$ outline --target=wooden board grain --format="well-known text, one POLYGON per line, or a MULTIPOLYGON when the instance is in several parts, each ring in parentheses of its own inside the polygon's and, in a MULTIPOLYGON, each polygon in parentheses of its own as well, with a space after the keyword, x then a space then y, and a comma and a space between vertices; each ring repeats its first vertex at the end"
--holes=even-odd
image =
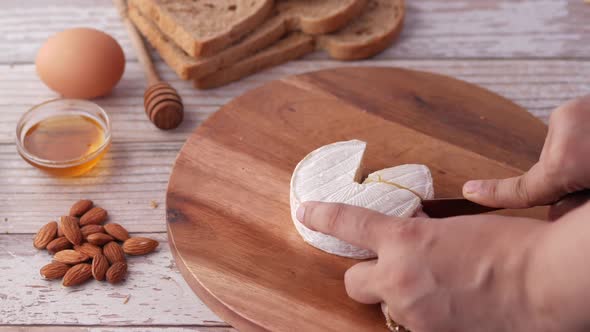
MULTIPOLYGON (((285 76, 316 70, 346 66, 394 66, 429 71, 452 76, 483 86, 514 101, 542 119, 546 119, 552 109, 567 100, 585 94, 590 88, 590 61, 562 60, 541 61, 543 60, 376 60, 362 62, 347 62, 310 60, 292 62, 258 74, 236 83, 215 90, 203 91, 195 90, 190 83, 177 79, 172 71, 161 62, 157 63, 158 69, 166 80, 172 83, 182 96, 186 107, 186 118, 181 127, 176 130, 167 132, 159 131, 151 125, 140 107, 143 99, 144 83, 140 66, 136 63, 128 63, 127 68, 122 80, 110 96, 95 100, 99 105, 103 106, 113 119, 115 142, 171 142, 183 142, 193 129, 221 106, 236 96, 265 82, 285 76)), ((15 124, 27 108, 58 95, 50 90, 37 78, 33 64, 13 66, 0 65, 0 113, 3 121, 0 122, 0 144, 13 142, 15 124)))
POLYGON ((451 75, 482 86, 514 101, 545 122, 553 108, 570 99, 590 91, 590 61, 492 60, 416 60, 384 60, 358 63, 344 63, 332 61, 298 61, 264 72, 223 88, 205 92, 193 90, 189 82, 178 81, 172 72, 160 62, 158 68, 182 94, 186 105, 185 123, 177 130, 165 132, 157 130, 147 121, 141 107, 143 89, 141 88, 143 75, 137 63, 129 63, 124 78, 112 95, 95 101, 107 110, 114 122, 114 142, 111 150, 95 170, 83 177, 65 180, 47 177, 23 161, 16 152, 14 144, 14 127, 22 113, 36 103, 57 96, 38 80, 32 65, 0 66, 0 173, 7 176, 0 176, 0 233, 33 233, 51 217, 56 217, 68 208, 69 204, 80 197, 89 197, 99 201, 112 211, 114 218, 136 232, 165 232, 165 215, 163 205, 168 178, 177 153, 192 130, 231 98, 268 81, 288 75, 345 65, 362 65, 399 66, 451 75), (150 205, 152 199, 161 206, 153 210, 150 205))
MULTIPOLYGON (((321 52, 261 73, 220 89, 205 92, 195 91, 189 82, 181 82, 163 63, 158 62, 158 69, 181 93, 187 106, 187 116, 182 127, 172 132, 161 133, 147 122, 141 106, 143 77, 123 28, 109 0, 1 0, 0 9, 0 234, 9 233, 0 237, 0 286, 5 286, 0 293, 12 291, 10 283, 5 282, 8 270, 13 275, 33 275, 37 272, 27 264, 14 265, 19 258, 31 259, 31 254, 19 250, 50 215, 60 214, 72 201, 81 196, 94 198, 109 208, 118 220, 135 232, 165 232, 163 203, 168 177, 177 152, 193 129, 230 99, 265 82, 291 74, 346 65, 400 66, 451 75, 485 87, 514 101, 545 122, 553 108, 569 99, 590 91, 590 25, 586 24, 590 7, 581 0, 515 0, 487 1, 441 0, 409 1, 406 28, 400 42, 375 59, 351 64, 327 60, 321 52), (92 26, 107 31, 121 43, 127 56, 125 76, 113 95, 97 100, 113 116, 115 141, 109 157, 117 168, 101 167, 86 177, 65 181, 50 179, 35 171, 15 153, 14 130, 16 122, 24 110, 36 103, 57 96, 38 81, 33 63, 36 51, 48 36, 67 27, 92 26), (160 207, 154 210, 150 207, 150 200, 159 201, 160 207)), ((55 311, 55 301, 28 302, 27 297, 14 298, 7 302, 0 298, 0 317, 18 317, 13 326, 3 327, 4 331, 61 331, 79 317, 93 317, 86 326, 72 326, 73 331, 122 331, 128 328, 137 331, 173 331, 198 330, 200 324, 218 324, 220 319, 209 322, 212 314, 198 308, 204 305, 189 294, 162 298, 158 307, 115 317, 96 317, 96 307, 108 304, 111 299, 100 297, 81 305, 76 301, 61 301, 57 314, 47 314, 55 311), (170 320, 170 312, 184 312, 170 320), (116 321, 124 321, 123 326, 116 326, 116 321)), ((176 293, 178 288, 184 287, 166 249, 164 259, 149 259, 142 266, 148 274, 172 276, 173 282, 161 282, 163 292, 176 293)), ((146 277, 120 286, 121 294, 148 288, 160 280, 146 277)), ((46 288, 31 288, 32 296, 61 293, 61 286, 54 284, 46 288)))
POLYGON ((282 79, 265 85, 236 98, 204 122, 188 140, 178 157, 170 179, 167 196, 167 214, 170 242, 180 269, 191 287, 217 314, 240 330, 365 331, 385 330, 379 308, 357 304, 345 295, 342 273, 356 261, 327 254, 305 244, 293 227, 289 209, 289 182, 293 168, 306 154, 320 146, 342 140, 360 139, 368 142, 364 165, 369 172, 403 163, 421 163, 431 167, 437 197, 460 196, 462 183, 473 178, 506 177, 522 173, 538 160, 547 130, 543 123, 512 102, 482 88, 448 77, 403 69, 367 67, 326 70, 282 79))

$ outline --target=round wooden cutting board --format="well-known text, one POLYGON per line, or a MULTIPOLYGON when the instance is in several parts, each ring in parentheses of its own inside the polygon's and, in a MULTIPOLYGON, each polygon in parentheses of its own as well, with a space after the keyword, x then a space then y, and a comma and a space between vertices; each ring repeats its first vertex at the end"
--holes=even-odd
MULTIPOLYGON (((177 159, 170 179, 167 197, 167 216, 170 241, 178 266, 186 280, 199 297, 221 317, 241 331, 386 331, 384 320, 377 305, 360 305, 347 297, 343 282, 344 271, 358 261, 327 254, 306 244, 295 230, 290 216, 289 195, 290 178, 295 165, 307 154, 320 146, 342 140, 359 139, 367 142, 365 173, 401 164, 418 163, 427 165, 433 173, 436 197, 460 197, 462 184, 469 179, 513 176, 522 173, 537 161, 547 130, 544 124, 510 101, 479 87, 445 76, 396 68, 371 68, 332 69, 295 76, 272 82, 242 95, 223 107, 200 126, 187 141, 177 159)), ((520 214, 538 215, 539 211, 525 211, 520 214)))

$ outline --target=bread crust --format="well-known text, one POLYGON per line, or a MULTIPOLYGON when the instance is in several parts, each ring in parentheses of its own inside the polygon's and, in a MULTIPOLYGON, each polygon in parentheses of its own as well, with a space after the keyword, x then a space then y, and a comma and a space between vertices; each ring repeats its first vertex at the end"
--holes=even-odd
POLYGON ((146 0, 130 0, 130 16, 139 29, 159 52, 162 57, 182 79, 194 78, 194 86, 201 89, 217 87, 270 67, 301 57, 310 52, 310 46, 324 50, 334 59, 343 60, 356 60, 371 57, 386 49, 402 32, 405 14, 405 0, 356 0, 326 16, 316 15, 314 19, 302 19, 309 8, 300 7, 302 3, 285 0, 277 8, 278 13, 240 41, 210 57, 194 58, 185 53, 162 33, 157 26, 146 18, 141 19, 141 11, 133 6, 133 2, 146 0), (349 21, 351 16, 355 18, 343 28, 333 33, 310 36, 320 21, 326 27, 338 25, 349 21), (301 33, 292 33, 278 42, 276 41, 292 30, 309 30, 304 41, 301 33), (359 8, 363 9, 362 14, 356 15, 359 8))
POLYGON ((164 60, 177 74, 182 79, 201 78, 231 64, 235 63, 244 58, 272 44, 283 36, 287 30, 284 21, 272 18, 263 24, 263 26, 250 35, 245 39, 232 46, 221 51, 215 55, 207 57, 195 58, 188 55, 159 31, 155 24, 145 17, 138 8, 131 5, 129 7, 129 17, 138 29, 158 52, 164 60))
MULTIPOLYGON (((404 0, 370 0, 365 13, 358 18, 358 22, 354 21, 342 31, 317 37, 317 47, 326 51, 332 58, 346 61, 363 59, 371 57, 381 52, 391 45, 399 36, 402 32, 405 18, 405 4, 404 0), (370 22, 375 12, 389 10, 391 15, 385 27, 378 23, 367 26, 360 24, 366 20, 370 22), (384 28, 383 32, 370 34, 365 38, 360 37, 355 40, 345 41, 342 37, 348 35, 353 35, 356 33, 355 29, 372 29, 378 27, 384 28), (387 3, 392 6, 388 8, 380 8, 387 3)), ((377 14, 383 14, 383 12, 377 14)))
POLYGON ((208 89, 218 87, 238 80, 244 77, 274 66, 299 58, 313 51, 315 47, 313 37, 300 33, 292 33, 278 42, 273 45, 273 46, 263 50, 229 67, 194 81, 194 87, 201 89, 208 89))
POLYGON ((200 79, 222 68, 230 66, 251 55, 272 45, 290 31, 302 31, 308 34, 323 33, 340 29, 361 13, 366 4, 367 0, 348 0, 321 4, 315 3, 313 7, 306 7, 309 3, 299 1, 283 0, 278 4, 275 12, 267 21, 235 43, 211 56, 205 57, 192 57, 188 54, 159 28, 150 18, 158 13, 147 14, 143 11, 149 9, 149 4, 153 0, 129 0, 129 16, 139 30, 158 51, 162 57, 177 74, 181 79, 200 79), (325 10, 325 14, 314 13, 317 8, 325 10), (137 6, 140 2, 144 6, 137 6))
POLYGON ((196 57, 203 56, 210 56, 225 48, 238 40, 264 22, 272 12, 274 5, 274 0, 258 0, 258 5, 252 14, 230 25, 225 29, 212 36, 200 39, 196 39, 190 31, 183 25, 178 23, 177 18, 168 10, 156 0, 129 0, 129 5, 138 9, 156 25, 160 31, 176 44, 189 55, 196 57))
MULTIPOLYGON (((315 36, 314 41, 316 48, 326 50, 332 58, 340 60, 355 60, 367 58, 375 55, 387 48, 398 37, 402 30, 405 14, 405 7, 404 0, 369 0, 365 12, 340 31, 330 34, 315 36)), ((257 53, 229 67, 223 69, 206 77, 195 80, 195 88, 208 88, 215 87, 232 82, 245 76, 285 61, 272 62, 268 57, 259 57, 257 53), (263 60, 270 62, 262 65, 263 60), (257 61, 250 61, 253 56, 257 61), (245 66, 252 66, 246 70, 245 66), (208 83, 215 82, 215 84, 208 83)), ((271 52, 282 59, 286 56, 273 45, 260 52, 271 52)), ((303 53, 298 55, 303 57, 303 53)))

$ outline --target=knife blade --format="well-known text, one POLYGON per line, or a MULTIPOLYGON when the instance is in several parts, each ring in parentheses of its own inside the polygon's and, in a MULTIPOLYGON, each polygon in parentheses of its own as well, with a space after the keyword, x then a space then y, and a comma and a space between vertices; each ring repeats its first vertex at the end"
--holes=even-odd
POLYGON ((479 214, 499 210, 501 208, 493 208, 478 204, 461 197, 455 198, 443 198, 426 200, 422 201, 423 210, 429 217, 436 218, 443 218, 462 215, 468 215, 479 214))
MULTIPOLYGON (((453 198, 443 198, 426 200, 422 201, 423 211, 429 216, 433 218, 443 218, 462 215, 469 215, 485 213, 503 209, 504 208, 494 208, 475 203, 462 197, 457 197, 453 198)), ((569 194, 552 204, 548 204, 554 206, 549 216, 552 220, 566 212, 559 211, 560 204, 567 205, 567 210, 570 210, 574 207, 579 206, 589 201, 590 201, 590 189, 587 189, 569 194), (566 202, 568 204, 562 204, 566 202)))

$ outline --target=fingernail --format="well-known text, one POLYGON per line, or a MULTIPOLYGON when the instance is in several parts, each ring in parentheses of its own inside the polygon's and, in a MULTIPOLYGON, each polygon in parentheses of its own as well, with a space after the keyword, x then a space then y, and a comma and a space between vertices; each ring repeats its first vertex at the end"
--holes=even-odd
POLYGON ((480 191, 481 186, 481 182, 479 181, 469 181, 465 183, 463 187, 463 193, 466 194, 474 194, 480 191))
POLYGON ((304 221, 305 211, 305 207, 303 204, 299 206, 296 212, 296 217, 298 221, 302 222, 304 221))

